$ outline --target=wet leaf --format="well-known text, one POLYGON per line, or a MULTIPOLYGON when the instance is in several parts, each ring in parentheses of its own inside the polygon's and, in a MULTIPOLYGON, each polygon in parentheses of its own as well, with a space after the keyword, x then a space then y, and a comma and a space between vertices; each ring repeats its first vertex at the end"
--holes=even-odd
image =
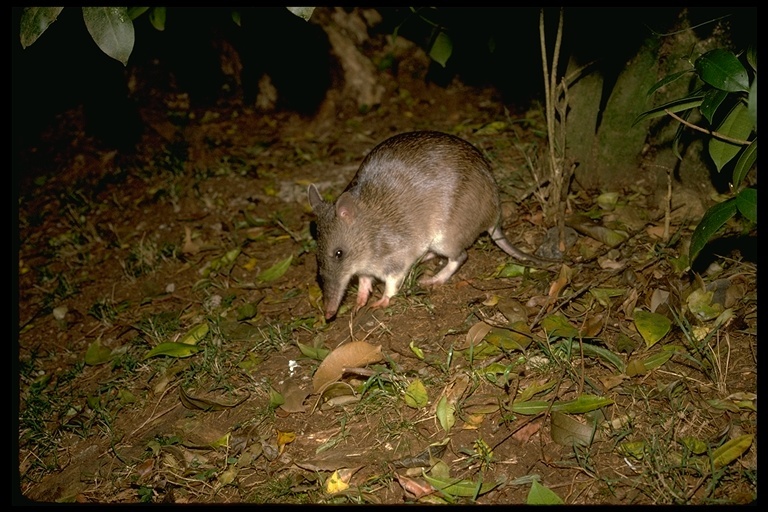
POLYGON ((22 48, 26 48, 34 43, 47 29, 52 23, 56 21, 64 7, 47 7, 25 7, 19 23, 20 33, 20 40, 22 48))
POLYGON ((126 7, 82 7, 83 19, 87 29, 94 41, 105 54, 120 62, 125 66, 132 52, 135 40, 135 35, 133 22, 128 15, 126 7))
POLYGON ((730 440, 721 446, 712 453, 712 463, 714 468, 718 469, 728 465, 739 457, 750 448, 754 439, 754 434, 747 434, 730 440))
POLYGON ((85 358, 85 363, 91 366, 106 363, 113 359, 112 352, 110 348, 102 346, 100 339, 97 339, 89 345, 86 351, 85 358))
POLYGON ((704 82, 718 89, 729 92, 749 92, 749 83, 747 71, 738 59, 731 51, 722 48, 718 48, 707 52, 700 56, 694 63, 694 67, 697 73, 704 82))
POLYGON ((166 356, 178 358, 182 358, 191 356, 203 349, 201 347, 184 343, 166 342, 158 345, 151 349, 144 357, 145 360, 156 356, 166 356))
POLYGON ((416 408, 422 408, 426 406, 428 402, 428 396, 426 388, 420 379, 415 379, 410 383, 405 392, 404 398, 405 402, 409 407, 416 408))
POLYGON ((266 283, 271 282, 283 276, 290 266, 292 261, 293 255, 292 255, 277 263, 262 272, 257 276, 257 280, 266 283))
POLYGON ((375 346, 363 341, 355 341, 342 346, 332 351, 322 362, 315 373, 313 380, 313 387, 314 393, 319 393, 323 387, 340 379, 343 374, 345 368, 356 367, 363 367, 369 364, 383 360, 383 356, 381 352, 381 345, 375 346))
POLYGON ((635 326, 645 341, 647 347, 651 347, 665 336, 669 331, 671 327, 671 321, 666 317, 660 314, 647 312, 643 310, 637 309, 633 313, 635 326))
POLYGON ((526 505, 560 505, 564 503, 562 499, 558 495, 548 488, 540 484, 537 480, 533 480, 526 501, 526 505))
POLYGON ((455 406, 449 402, 447 396, 442 396, 438 402, 436 409, 436 415, 441 426, 446 433, 454 426, 456 420, 455 417, 455 406))

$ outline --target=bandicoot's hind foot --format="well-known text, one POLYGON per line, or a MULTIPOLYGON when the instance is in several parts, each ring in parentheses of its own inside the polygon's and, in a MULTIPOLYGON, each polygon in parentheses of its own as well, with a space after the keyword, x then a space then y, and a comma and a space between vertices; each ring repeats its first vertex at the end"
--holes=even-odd
POLYGON ((449 259, 439 272, 435 275, 431 277, 426 277, 419 280, 419 284, 425 287, 440 285, 448 281, 448 280, 468 258, 466 251, 464 251, 455 259, 449 259))

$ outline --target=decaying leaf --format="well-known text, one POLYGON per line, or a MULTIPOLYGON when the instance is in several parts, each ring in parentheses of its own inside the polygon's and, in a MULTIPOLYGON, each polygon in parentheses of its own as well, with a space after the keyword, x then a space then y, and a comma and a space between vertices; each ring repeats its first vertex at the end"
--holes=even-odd
POLYGON ((553 440, 557 443, 564 446, 572 446, 576 445, 589 446, 592 442, 595 435, 596 429, 595 425, 590 425, 580 422, 576 418, 560 412, 554 411, 551 415, 551 435, 553 440))
POLYGON ((363 341, 354 341, 338 348, 332 351, 322 362, 315 373, 313 380, 313 387, 314 393, 318 393, 327 385, 341 378, 345 368, 356 367, 361 367, 381 361, 383 357, 381 350, 381 345, 375 346, 363 341))

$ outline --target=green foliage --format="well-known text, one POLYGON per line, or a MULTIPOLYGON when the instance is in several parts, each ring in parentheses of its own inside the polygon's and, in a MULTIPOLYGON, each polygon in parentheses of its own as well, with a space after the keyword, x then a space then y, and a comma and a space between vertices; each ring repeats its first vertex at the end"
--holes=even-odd
POLYGON ((704 53, 693 62, 691 69, 669 75, 658 82, 649 91, 649 96, 664 86, 692 73, 696 76, 695 87, 686 97, 676 99, 646 111, 636 118, 635 123, 645 120, 670 115, 681 122, 673 142, 673 149, 678 158, 682 158, 677 147, 685 125, 706 133, 709 138, 707 150, 718 172, 722 172, 730 162, 734 162, 731 179, 732 197, 711 207, 703 216, 693 234, 689 254, 691 264, 705 245, 728 221, 739 213, 751 222, 757 223, 756 189, 744 187, 746 176, 754 166, 757 158, 757 53, 752 47, 744 55, 748 68, 742 62, 739 57, 729 50, 719 48, 704 53), (708 130, 688 123, 691 112, 696 108, 714 129, 708 130))
MULTIPOLYGON (((126 65, 133 49, 135 38, 133 21, 144 13, 149 12, 149 21, 158 32, 164 30, 166 19, 166 7, 82 7, 83 18, 87 29, 94 41, 104 53, 126 65)), ((30 46, 39 38, 58 17, 64 7, 25 7, 20 22, 20 41, 24 49, 30 46)), ((314 7, 286 7, 290 12, 305 20, 310 19, 314 7)), ((233 22, 239 26, 239 13, 233 10, 232 15, 233 22)))

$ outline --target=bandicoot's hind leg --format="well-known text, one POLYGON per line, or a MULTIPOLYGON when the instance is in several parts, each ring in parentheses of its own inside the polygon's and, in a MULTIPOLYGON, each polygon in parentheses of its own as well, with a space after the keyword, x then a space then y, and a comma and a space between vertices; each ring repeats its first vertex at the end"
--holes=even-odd
POLYGON ((427 278, 423 278, 418 282, 423 286, 431 286, 445 283, 461 266, 466 261, 468 256, 466 250, 462 250, 455 258, 448 257, 448 261, 436 275, 427 278))

